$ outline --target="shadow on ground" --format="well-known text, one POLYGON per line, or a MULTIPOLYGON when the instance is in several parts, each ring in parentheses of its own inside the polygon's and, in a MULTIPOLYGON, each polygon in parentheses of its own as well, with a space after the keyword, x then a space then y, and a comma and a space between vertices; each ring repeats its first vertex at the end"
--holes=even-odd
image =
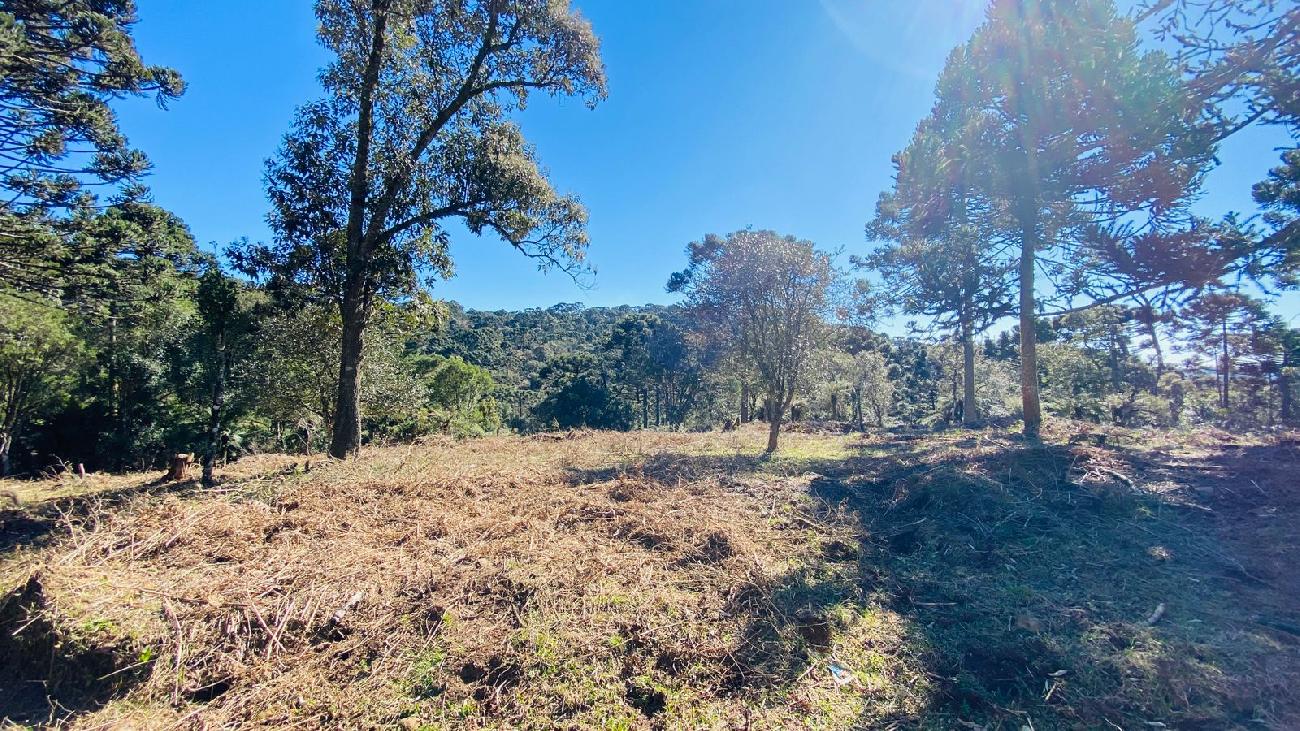
MULTIPOLYGON (((1300 629, 1293 567, 1300 551, 1281 536, 1300 511, 1290 483, 1274 479, 1295 466, 1295 450, 1225 448, 1183 463, 1089 439, 1029 446, 1004 433, 956 432, 923 439, 898 434, 865 438, 850 459, 784 461, 778 467, 787 474, 813 473, 803 507, 810 520, 847 524, 856 540, 825 543, 816 560, 799 565, 774 585, 736 598, 730 610, 751 617, 732 657, 726 690, 760 699, 802 693, 809 676, 839 690, 839 699, 858 706, 857 727, 1010 728, 1284 728, 1295 719, 1300 629), (1272 465, 1267 487, 1242 475, 1259 474, 1262 465, 1272 465), (1258 567, 1264 545, 1275 553, 1270 569, 1258 567), (903 642, 891 642, 887 627, 902 627, 903 642)), ((778 465, 751 456, 663 455, 652 456, 635 468, 656 480, 741 480, 767 474, 778 465)))
MULTIPOLYGON (((125 693, 148 676, 149 666, 130 642, 96 642, 52 625, 49 604, 39 572, 24 568, 16 574, 22 583, 4 586, 0 598, 0 728, 6 724, 56 725, 78 714, 96 709, 125 693)), ((21 567, 21 550, 37 549, 66 537, 72 528, 90 523, 105 512, 119 510, 136 498, 168 494, 187 495, 202 489, 197 479, 174 481, 163 478, 130 486, 46 500, 18 509, 0 510, 0 559, 17 558, 21 567)))

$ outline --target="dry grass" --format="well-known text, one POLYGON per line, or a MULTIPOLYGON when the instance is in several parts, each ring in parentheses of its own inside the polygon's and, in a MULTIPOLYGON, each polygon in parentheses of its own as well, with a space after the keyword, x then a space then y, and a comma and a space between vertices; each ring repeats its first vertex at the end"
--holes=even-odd
MULTIPOLYGON (((1217 728, 1290 722, 1297 666, 1284 600, 1269 610, 1274 627, 1246 621, 1232 604, 1240 581, 1267 582, 1232 545, 1215 541, 1189 460, 1219 451, 1227 437, 1210 435, 1157 476, 1153 465, 1182 440, 1111 430, 1102 437, 1061 426, 1044 449, 1024 449, 1004 431, 958 432, 930 436, 791 433, 776 459, 760 460, 761 429, 730 434, 596 433, 503 437, 370 450, 348 463, 318 462, 309 470, 282 456, 240 463, 219 491, 145 489, 148 477, 122 477, 99 498, 64 507, 52 540, 8 552, 0 616, 18 672, 0 683, 0 714, 82 728, 133 727, 677 728, 906 727, 1068 728, 1149 723, 1217 728), (1168 607, 1156 625, 1145 621, 1159 602, 1168 607), (46 694, 68 707, 47 711, 46 694)), ((29 495, 62 495, 67 484, 24 484, 29 495)))

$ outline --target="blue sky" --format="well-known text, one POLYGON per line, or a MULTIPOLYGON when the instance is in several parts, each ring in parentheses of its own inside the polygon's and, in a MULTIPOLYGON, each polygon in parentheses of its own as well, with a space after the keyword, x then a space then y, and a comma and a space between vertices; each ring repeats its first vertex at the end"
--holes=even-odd
MULTIPOLYGON (((787 232, 854 254, 868 249, 862 230, 879 192, 890 185, 890 155, 904 145, 931 103, 933 84, 949 49, 965 40, 981 19, 983 3, 970 0, 575 0, 600 35, 609 78, 609 99, 592 111, 575 99, 534 98, 519 120, 560 190, 578 194, 589 208, 594 284, 584 289, 560 273, 540 274, 531 262, 498 242, 456 230, 451 249, 458 273, 433 293, 479 309, 516 309, 572 301, 606 305, 673 301, 662 289, 670 273, 684 265, 684 246, 708 232, 724 233, 750 225, 787 232)), ((210 3, 139 0, 138 44, 147 61, 173 66, 185 76, 190 90, 164 112, 147 100, 130 100, 119 105, 123 130, 155 163, 150 182, 157 202, 182 216, 202 244, 268 238, 261 166, 287 129, 295 106, 319 95, 316 73, 328 57, 316 44, 311 0, 226 0, 210 3)), ((1282 136, 1275 130, 1248 130, 1229 141, 1198 205, 1204 214, 1252 210, 1249 187, 1275 163, 1282 136)), ((1282 310, 1292 316, 1297 298, 1288 296, 1282 310)))

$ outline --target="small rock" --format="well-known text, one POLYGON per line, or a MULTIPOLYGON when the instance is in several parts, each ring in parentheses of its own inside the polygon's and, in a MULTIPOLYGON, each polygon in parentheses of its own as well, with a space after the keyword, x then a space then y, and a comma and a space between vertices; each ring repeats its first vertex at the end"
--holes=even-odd
POLYGON ((414 717, 407 717, 399 720, 398 727, 404 731, 417 731, 421 726, 419 719, 414 717))

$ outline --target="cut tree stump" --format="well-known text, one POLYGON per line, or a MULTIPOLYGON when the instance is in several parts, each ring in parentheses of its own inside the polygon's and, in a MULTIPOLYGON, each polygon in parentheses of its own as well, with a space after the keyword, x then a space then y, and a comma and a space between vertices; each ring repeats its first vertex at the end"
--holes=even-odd
POLYGON ((184 480, 188 478, 188 470, 193 461, 194 456, 190 453, 177 453, 172 458, 169 469, 165 477, 166 480, 171 481, 184 480))

